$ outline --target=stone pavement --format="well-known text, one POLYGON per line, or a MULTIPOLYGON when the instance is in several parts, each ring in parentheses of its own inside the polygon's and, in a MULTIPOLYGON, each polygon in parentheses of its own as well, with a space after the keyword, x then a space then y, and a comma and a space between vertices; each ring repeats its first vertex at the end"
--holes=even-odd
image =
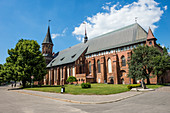
POLYGON ((132 91, 115 94, 107 95, 80 95, 64 94, 56 93, 42 92, 38 91, 24 90, 10 90, 12 91, 20 93, 27 95, 39 96, 40 97, 44 98, 48 98, 61 101, 73 103, 84 104, 101 104, 115 102, 128 98, 141 94, 143 93, 141 92, 136 92, 132 91))

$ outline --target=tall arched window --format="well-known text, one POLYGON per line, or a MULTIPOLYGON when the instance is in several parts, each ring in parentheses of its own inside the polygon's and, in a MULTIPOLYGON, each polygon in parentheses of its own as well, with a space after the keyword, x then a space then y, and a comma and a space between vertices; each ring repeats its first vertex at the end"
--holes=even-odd
POLYGON ((112 67, 110 57, 108 60, 108 72, 111 73, 112 73, 112 67))
POLYGON ((91 62, 89 62, 89 73, 91 73, 91 62))
POLYGON ((82 74, 82 66, 80 64, 79 70, 79 74, 82 74))
POLYGON ((100 60, 98 60, 97 63, 98 73, 101 73, 100 62, 100 60))
POLYGON ((121 57, 122 65, 122 66, 126 66, 126 60, 124 56, 121 57))

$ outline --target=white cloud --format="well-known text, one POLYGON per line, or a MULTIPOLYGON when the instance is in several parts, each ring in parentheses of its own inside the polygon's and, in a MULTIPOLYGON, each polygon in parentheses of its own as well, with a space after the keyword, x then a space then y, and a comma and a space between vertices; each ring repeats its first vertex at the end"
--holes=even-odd
POLYGON ((164 6, 164 8, 166 11, 168 7, 166 6, 168 5, 164 6))
POLYGON ((112 2, 109 2, 105 4, 109 5, 112 4, 110 3, 112 2))
POLYGON ((109 10, 109 6, 102 6, 102 9, 110 11, 109 10))
MULTIPOLYGON (((139 0, 136 2, 134 2, 130 4, 125 5, 121 5, 121 8, 119 2, 110 6, 108 6, 109 8, 108 12, 99 12, 95 15, 87 17, 88 18, 84 21, 86 22, 87 34, 89 38, 90 39, 100 35, 120 28, 134 23, 135 21, 135 17, 138 17, 138 22, 146 31, 147 29, 148 31, 149 25, 154 32, 154 29, 158 27, 154 24, 157 22, 161 19, 161 17, 164 12, 160 6, 159 8, 159 3, 158 3, 153 0, 139 0)), ((84 36, 84 30, 85 26, 82 21, 82 23, 77 27, 76 26, 72 34, 79 38, 77 39, 81 41, 84 36), (81 40, 80 38, 81 36, 81 40)))
POLYGON ((55 34, 51 34, 51 35, 53 39, 57 37, 61 37, 65 36, 65 34, 68 28, 65 28, 62 32, 61 34, 57 33, 55 34))

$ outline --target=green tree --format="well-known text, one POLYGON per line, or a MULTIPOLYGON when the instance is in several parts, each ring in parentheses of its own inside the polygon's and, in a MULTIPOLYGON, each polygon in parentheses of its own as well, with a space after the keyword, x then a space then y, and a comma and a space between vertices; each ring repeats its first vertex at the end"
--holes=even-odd
POLYGON ((6 60, 6 62, 5 67, 7 68, 3 70, 6 71, 7 74, 5 76, 6 79, 10 79, 16 81, 16 80, 21 81, 22 81, 23 87, 25 87, 26 81, 31 82, 31 76, 34 76, 34 81, 39 81, 43 79, 43 77, 46 73, 46 67, 45 60, 40 51, 40 47, 36 41, 32 40, 26 40, 20 39, 22 40, 19 40, 14 49, 8 50, 9 57, 6 60))
POLYGON ((4 65, 0 64, 0 86, 3 81, 3 73, 2 75, 3 66, 4 65))
MULTIPOLYGON (((154 64, 152 62, 152 58, 156 56, 161 54, 159 50, 158 52, 158 49, 152 46, 153 47, 150 47, 146 45, 147 46, 143 45, 145 46, 140 46, 134 49, 133 50, 133 51, 130 62, 128 63, 129 65, 129 72, 128 76, 131 78, 134 78, 140 80, 138 79, 142 79, 142 84, 144 80, 147 79, 147 84, 150 84, 150 75, 153 70, 154 64)), ((144 88, 144 85, 143 86, 144 88)))
POLYGON ((65 81, 67 82, 71 84, 72 84, 72 83, 77 81, 76 77, 72 76, 68 76, 70 77, 65 81))
POLYGON ((167 49, 165 46, 163 49, 163 54, 153 57, 153 60, 152 60, 154 64, 153 73, 154 74, 157 76, 157 85, 159 82, 160 77, 164 76, 167 70, 170 70, 170 55, 169 57, 167 49))

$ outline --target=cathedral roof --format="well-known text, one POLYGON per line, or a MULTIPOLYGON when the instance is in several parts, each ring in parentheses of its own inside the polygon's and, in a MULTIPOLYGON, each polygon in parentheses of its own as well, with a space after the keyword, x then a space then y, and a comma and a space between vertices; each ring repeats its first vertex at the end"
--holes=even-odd
POLYGON ((60 65, 72 63, 78 59, 83 52, 87 49, 88 45, 84 44, 85 43, 81 43, 79 44, 78 44, 74 46, 71 47, 59 52, 57 56, 46 66, 49 67, 58 66, 60 65))
POLYGON ((86 54, 88 54, 101 51, 115 48, 128 45, 136 43, 143 41, 146 41, 147 37, 147 33, 139 24, 135 23, 135 24, 130 25, 120 29, 107 33, 103 35, 101 35, 88 41, 87 40, 87 45, 88 43, 89 47, 86 54))
POLYGON ((137 43, 146 41, 147 40, 147 36, 148 34, 139 24, 135 23, 135 24, 130 25, 120 29, 110 32, 87 41, 86 43, 81 43, 71 47, 59 52, 59 53, 47 66, 47 67, 63 65, 64 64, 72 63, 78 59, 83 52, 87 49, 86 55, 89 54, 101 51, 112 49, 119 47, 120 47, 137 43))
POLYGON ((47 33, 43 42, 44 43, 49 43, 53 44, 50 33, 50 27, 48 25, 48 28, 47 33))

